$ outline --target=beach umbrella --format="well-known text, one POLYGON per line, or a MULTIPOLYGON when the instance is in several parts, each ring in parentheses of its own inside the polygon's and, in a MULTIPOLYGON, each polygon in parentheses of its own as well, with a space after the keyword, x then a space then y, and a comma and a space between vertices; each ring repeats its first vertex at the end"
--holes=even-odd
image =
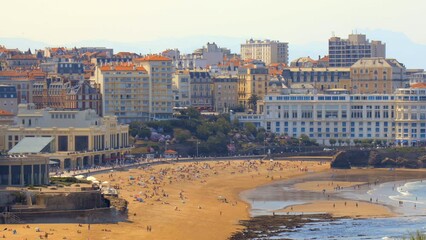
POLYGON ((84 177, 83 175, 79 175, 75 176, 75 178, 80 180, 81 179, 85 178, 84 177))

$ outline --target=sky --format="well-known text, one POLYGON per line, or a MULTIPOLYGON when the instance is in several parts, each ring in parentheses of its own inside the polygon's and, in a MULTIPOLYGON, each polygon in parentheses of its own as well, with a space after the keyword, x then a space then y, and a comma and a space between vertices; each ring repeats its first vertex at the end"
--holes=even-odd
MULTIPOLYGON (((0 38, 11 38, 28 39, 54 46, 60 46, 79 43, 87 43, 118 42, 126 44, 147 43, 158 41, 168 44, 181 40, 191 43, 191 39, 197 39, 207 36, 220 39, 237 39, 241 41, 248 38, 265 38, 287 42, 296 46, 321 42, 325 43, 333 35, 345 37, 352 32, 388 31, 405 35, 414 44, 426 45, 426 34, 423 30, 424 26, 423 12, 426 7, 426 0, 408 0, 404 1, 388 0, 359 0, 355 1, 333 0, 264 0, 260 1, 242 0, 217 0, 213 1, 199 0, 77 0, 70 1, 57 0, 2 0, 0 6, 2 10, 0 16, 1 25, 0 38)), ((223 42, 221 46, 226 46, 228 42, 223 42)), ((175 46, 164 46, 164 48, 171 48, 175 46)), ((152 46, 144 46, 146 50, 152 46)))

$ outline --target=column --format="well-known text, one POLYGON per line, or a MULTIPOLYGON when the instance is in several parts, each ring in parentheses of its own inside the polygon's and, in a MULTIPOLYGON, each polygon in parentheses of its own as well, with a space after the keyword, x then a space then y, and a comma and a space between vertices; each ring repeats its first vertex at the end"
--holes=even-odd
POLYGON ((63 170, 64 170, 65 163, 65 159, 59 159, 60 169, 63 170))
POLYGON ((11 165, 9 165, 9 169, 8 182, 9 187, 10 186, 12 181, 12 174, 11 165))
POLYGON ((20 180, 20 184, 19 185, 23 186, 24 184, 24 167, 21 163, 21 171, 20 180))

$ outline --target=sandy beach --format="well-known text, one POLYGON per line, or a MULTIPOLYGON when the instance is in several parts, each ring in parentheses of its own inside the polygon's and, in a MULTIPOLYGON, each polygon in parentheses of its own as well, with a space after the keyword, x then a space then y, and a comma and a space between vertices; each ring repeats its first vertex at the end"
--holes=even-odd
POLYGON ((223 161, 216 162, 182 163, 156 166, 145 169, 134 169, 123 172, 115 172, 95 176, 102 181, 108 181, 113 185, 119 186, 120 196, 129 201, 129 221, 115 224, 92 224, 89 231, 89 224, 39 224, 23 225, 3 225, 8 229, 0 232, 0 238, 3 234, 8 239, 45 239, 46 231, 49 239, 211 239, 227 239, 235 232, 241 229, 238 221, 249 218, 249 205, 239 199, 239 195, 241 191, 276 181, 303 175, 309 172, 318 172, 328 170, 330 165, 317 162, 259 161, 223 161), (145 200, 142 202, 136 201, 136 197, 145 200), (34 231, 36 227, 40 228, 41 232, 34 231), (11 229, 17 230, 17 234, 13 234, 11 229), (134 180, 130 180, 131 175, 134 180))

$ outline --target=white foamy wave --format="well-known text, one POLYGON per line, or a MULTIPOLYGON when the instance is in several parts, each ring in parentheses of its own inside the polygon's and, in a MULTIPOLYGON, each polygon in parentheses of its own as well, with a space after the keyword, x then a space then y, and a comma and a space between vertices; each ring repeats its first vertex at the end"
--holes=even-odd
POLYGON ((409 196, 411 195, 409 191, 405 189, 407 188, 403 187, 398 187, 397 190, 399 193, 405 196, 409 196))

